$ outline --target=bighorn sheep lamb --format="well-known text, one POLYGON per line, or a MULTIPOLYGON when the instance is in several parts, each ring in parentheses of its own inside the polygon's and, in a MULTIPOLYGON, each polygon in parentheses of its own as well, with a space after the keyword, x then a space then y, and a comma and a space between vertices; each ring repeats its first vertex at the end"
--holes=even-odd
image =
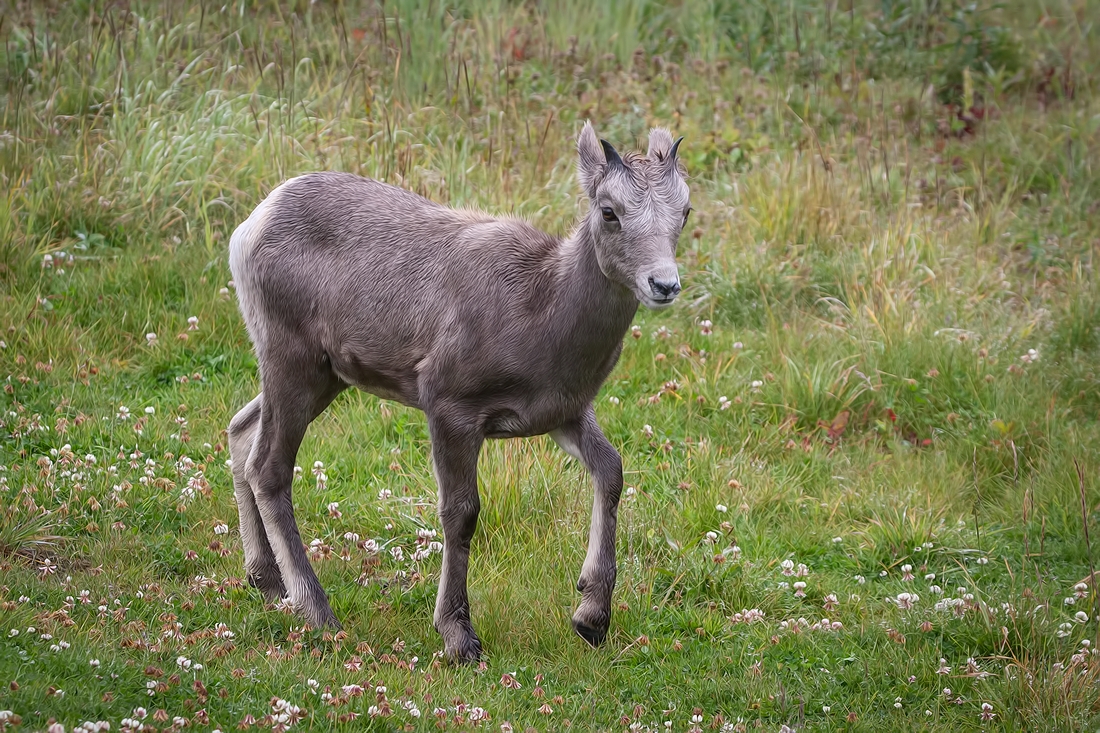
POLYGON ((576 632, 593 646, 602 642, 608 630, 616 571, 615 525, 623 480, 621 458, 597 425, 592 401, 620 355, 622 340, 640 303, 657 310, 673 303, 681 288, 674 254, 690 210, 689 191, 676 157, 678 144, 664 128, 650 131, 648 153, 620 155, 586 123, 577 141, 579 183, 592 206, 573 233, 565 240, 540 231, 521 220, 444 207, 408 191, 345 173, 313 173, 289 180, 273 190, 231 236, 229 258, 241 310, 258 359, 262 391, 232 419, 228 433, 247 579, 270 600, 285 598, 311 625, 338 625, 301 542, 292 507, 291 488, 296 455, 308 425, 349 385, 421 409, 427 417, 445 546, 433 622, 452 661, 478 660, 482 645, 472 626, 467 594, 468 555, 480 508, 476 472, 483 440, 548 434, 592 474, 595 490, 587 553, 577 586, 583 597, 572 619, 576 632))

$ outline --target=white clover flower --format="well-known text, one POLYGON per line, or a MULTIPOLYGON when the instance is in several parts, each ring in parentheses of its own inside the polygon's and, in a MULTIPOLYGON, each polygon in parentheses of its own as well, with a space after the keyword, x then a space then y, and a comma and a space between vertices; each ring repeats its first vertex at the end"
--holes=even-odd
POLYGON ((915 603, 919 601, 919 595, 904 592, 899 594, 894 601, 900 610, 908 610, 912 608, 915 603))

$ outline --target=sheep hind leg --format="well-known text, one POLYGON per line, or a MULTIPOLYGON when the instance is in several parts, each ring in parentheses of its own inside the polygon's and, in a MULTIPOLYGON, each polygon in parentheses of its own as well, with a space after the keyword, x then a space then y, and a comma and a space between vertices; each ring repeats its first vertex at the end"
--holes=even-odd
POLYGON ((246 476, 246 469, 260 421, 263 399, 262 393, 237 413, 229 425, 228 436, 235 496, 239 515, 239 527, 244 555, 244 569, 248 583, 259 590, 268 602, 278 601, 286 595, 286 589, 273 551, 270 546, 252 487, 246 476))
POLYGON ((346 386, 327 366, 327 361, 296 354, 285 348, 277 362, 260 363, 264 387, 260 420, 245 470, 245 475, 254 493, 257 508, 282 578, 291 607, 313 626, 339 627, 338 622, 305 552, 293 511, 292 488, 294 462, 307 427, 346 386))

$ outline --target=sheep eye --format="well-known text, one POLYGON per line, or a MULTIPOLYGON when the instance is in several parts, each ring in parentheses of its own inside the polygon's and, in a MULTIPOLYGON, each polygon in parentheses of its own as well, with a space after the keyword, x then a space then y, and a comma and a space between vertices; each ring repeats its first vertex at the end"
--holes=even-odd
POLYGON ((602 217, 605 222, 617 222, 618 218, 615 214, 612 208, 608 207, 602 207, 601 210, 602 217))
POLYGON ((693 209, 689 206, 684 212, 684 215, 683 222, 685 226, 687 222, 690 214, 693 209))

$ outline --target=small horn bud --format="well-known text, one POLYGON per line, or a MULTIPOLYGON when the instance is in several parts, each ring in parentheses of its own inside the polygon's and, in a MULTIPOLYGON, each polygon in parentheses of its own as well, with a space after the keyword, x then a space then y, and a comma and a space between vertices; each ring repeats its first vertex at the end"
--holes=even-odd
POLYGON ((683 140, 683 135, 676 140, 672 146, 668 155, 668 160, 675 160, 677 155, 677 151, 680 144, 683 140))
POLYGON ((625 167, 624 163, 619 155, 612 145, 607 141, 601 138, 600 143, 601 143, 606 160, 609 167, 621 166, 625 167))

